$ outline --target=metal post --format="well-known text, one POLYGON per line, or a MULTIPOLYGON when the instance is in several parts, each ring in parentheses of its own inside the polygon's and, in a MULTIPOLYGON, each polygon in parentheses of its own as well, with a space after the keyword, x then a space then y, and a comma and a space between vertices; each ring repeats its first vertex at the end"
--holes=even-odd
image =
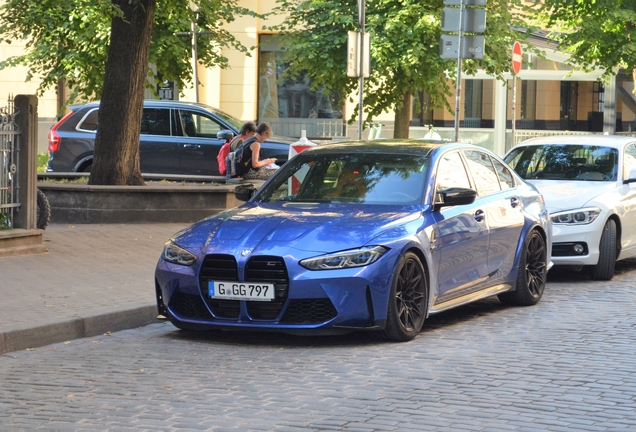
POLYGON ((512 147, 516 147, 516 110, 517 90, 516 85, 517 79, 516 75, 513 71, 513 84, 512 117, 512 147))
POLYGON ((364 81, 364 47, 365 17, 365 0, 358 0, 358 9, 360 33, 359 55, 360 59, 359 66, 359 107, 358 130, 358 140, 362 140, 363 120, 363 103, 364 81))
POLYGON ((198 62, 197 39, 196 23, 194 20, 191 24, 192 40, 192 58, 193 78, 195 102, 199 102, 198 85, 198 72, 197 68, 198 62))
POLYGON ((462 50, 463 28, 463 18, 465 7, 465 0, 461 0, 460 9, 459 30, 458 53, 457 79, 456 86, 456 99, 455 112, 454 135, 454 140, 458 142, 459 126, 459 116, 461 93, 461 84, 462 62, 462 50))

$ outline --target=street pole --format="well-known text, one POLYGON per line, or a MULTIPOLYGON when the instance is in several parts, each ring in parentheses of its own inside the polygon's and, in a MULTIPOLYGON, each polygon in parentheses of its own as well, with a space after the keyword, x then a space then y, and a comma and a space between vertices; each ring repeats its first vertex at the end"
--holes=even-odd
POLYGON ((358 135, 358 140, 362 140, 363 120, 363 100, 364 78, 364 47, 365 17, 365 0, 358 0, 358 10, 360 34, 359 54, 359 102, 358 135))
POLYGON ((454 128, 454 141, 458 142, 459 128, 459 123, 461 91, 461 84, 462 62, 462 50, 463 28, 463 18, 465 7, 465 0, 461 0, 460 9, 459 30, 458 53, 458 59, 456 89, 455 119, 454 128))
POLYGON ((192 58, 193 78, 194 90, 195 102, 199 102, 198 85, 198 72, 197 67, 198 63, 197 36, 196 23, 194 20, 191 24, 192 42, 192 58))

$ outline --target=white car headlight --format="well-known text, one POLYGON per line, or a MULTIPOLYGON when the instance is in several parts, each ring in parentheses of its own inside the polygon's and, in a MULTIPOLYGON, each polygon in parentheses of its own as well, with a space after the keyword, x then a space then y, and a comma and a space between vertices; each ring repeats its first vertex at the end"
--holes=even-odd
POLYGON ((177 264, 189 266, 195 263, 196 259, 195 255, 188 251, 175 244, 171 239, 170 241, 166 242, 164 247, 163 254, 163 259, 169 262, 177 264))
POLYGON ((366 266, 378 260, 387 250, 384 246, 369 246, 356 249, 348 250, 303 260, 300 261, 300 265, 310 270, 327 270, 366 266))
POLYGON ((572 210, 555 213, 550 215, 551 219, 554 224, 579 225, 590 224, 597 218, 601 211, 599 208, 584 208, 582 209, 572 210))

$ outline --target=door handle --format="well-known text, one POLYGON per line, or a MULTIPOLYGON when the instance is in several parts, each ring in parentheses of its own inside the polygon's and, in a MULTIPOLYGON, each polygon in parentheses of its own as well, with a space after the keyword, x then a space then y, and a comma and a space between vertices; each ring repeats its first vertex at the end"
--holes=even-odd
POLYGON ((512 208, 516 208, 520 203, 519 199, 516 197, 511 197, 510 200, 510 204, 512 208))
POLYGON ((201 148, 201 145, 193 144, 185 144, 184 143, 183 148, 188 149, 197 149, 201 148))
POLYGON ((478 222, 483 222, 485 218, 485 214, 483 210, 477 210, 474 215, 474 219, 478 222))

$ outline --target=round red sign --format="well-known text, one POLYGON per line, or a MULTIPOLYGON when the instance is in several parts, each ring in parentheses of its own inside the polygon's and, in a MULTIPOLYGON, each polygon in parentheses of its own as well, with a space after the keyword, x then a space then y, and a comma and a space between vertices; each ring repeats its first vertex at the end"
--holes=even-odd
POLYGON ((517 74, 520 72, 522 63, 522 49, 520 43, 517 41, 514 42, 512 53, 512 67, 515 74, 517 74))

